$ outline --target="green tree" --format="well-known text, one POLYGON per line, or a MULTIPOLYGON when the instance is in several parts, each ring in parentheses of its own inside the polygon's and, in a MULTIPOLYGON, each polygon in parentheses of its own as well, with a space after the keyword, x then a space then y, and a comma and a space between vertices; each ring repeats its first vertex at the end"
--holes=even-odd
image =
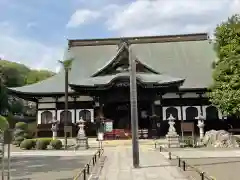
POLYGON ((211 91, 209 94, 210 101, 221 110, 224 114, 240 116, 240 15, 234 15, 228 19, 228 20, 217 26, 215 33, 215 50, 218 56, 218 60, 215 66, 213 74, 214 83, 210 89, 211 91))
POLYGON ((27 74, 26 83, 27 84, 32 84, 46 79, 54 75, 54 73, 46 70, 32 70, 27 74))
POLYGON ((2 65, 1 67, 0 65, 0 114, 4 113, 8 108, 8 95, 7 97, 6 87, 4 85, 4 81, 5 81, 3 77, 2 65))
POLYGON ((9 111, 13 113, 24 113, 23 102, 23 101, 17 98, 14 98, 7 94, 7 90, 6 87, 16 87, 23 86, 27 84, 31 84, 36 83, 54 75, 54 73, 46 70, 32 70, 24 65, 19 63, 12 62, 5 60, 0 60, 0 114, 9 111))
POLYGON ((7 129, 9 126, 8 122, 6 118, 0 115, 0 132, 1 132, 7 129))

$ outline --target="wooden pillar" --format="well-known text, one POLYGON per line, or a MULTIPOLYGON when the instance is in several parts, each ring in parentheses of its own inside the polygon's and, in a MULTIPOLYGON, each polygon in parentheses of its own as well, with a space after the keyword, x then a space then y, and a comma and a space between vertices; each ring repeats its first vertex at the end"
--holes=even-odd
MULTIPOLYGON (((182 97, 183 93, 179 93, 179 97, 181 102, 180 105, 181 121, 182 124, 184 122, 183 115, 183 108, 182 104, 183 98, 182 97)), ((183 142, 184 138, 184 134, 183 129, 181 124, 181 133, 182 139, 181 139, 183 142)))
POLYGON ((202 115, 203 113, 203 109, 202 102, 203 96, 202 98, 202 93, 199 93, 200 105, 200 109, 202 115))
POLYGON ((38 136, 38 105, 39 101, 37 97, 36 99, 36 124, 35 137, 36 139, 38 136))
POLYGON ((163 97, 162 99, 163 94, 161 92, 159 95, 160 105, 160 109, 161 113, 160 111, 160 116, 159 116, 162 121, 163 119, 163 108, 162 101, 163 97))
POLYGON ((57 111, 58 113, 57 109, 58 111, 57 105, 58 101, 58 97, 56 97, 55 100, 55 119, 58 120, 58 116, 57 111))
POLYGON ((78 97, 74 96, 74 123, 78 122, 77 121, 77 107, 76 109, 77 102, 77 98, 78 97))
POLYGON ((182 104, 183 98, 182 97, 183 93, 179 93, 179 97, 181 102, 180 105, 180 109, 181 117, 181 121, 183 121, 183 108, 182 104))
POLYGON ((151 105, 151 114, 152 116, 156 115, 155 108, 154 100, 151 105))
POLYGON ((104 117, 103 107, 104 105, 102 101, 99 101, 99 104, 98 117, 101 119, 105 118, 104 117))

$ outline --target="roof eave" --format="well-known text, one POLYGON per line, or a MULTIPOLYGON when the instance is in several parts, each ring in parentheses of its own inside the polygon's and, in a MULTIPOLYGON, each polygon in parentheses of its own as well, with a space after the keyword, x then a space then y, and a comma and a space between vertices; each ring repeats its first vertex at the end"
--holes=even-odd
MULTIPOLYGON (((66 93, 64 92, 28 92, 20 91, 9 88, 7 88, 8 93, 14 95, 18 96, 24 99, 23 97, 37 97, 46 96, 44 97, 51 96, 62 96, 66 93)), ((69 94, 75 93, 73 92, 69 92, 69 94)))

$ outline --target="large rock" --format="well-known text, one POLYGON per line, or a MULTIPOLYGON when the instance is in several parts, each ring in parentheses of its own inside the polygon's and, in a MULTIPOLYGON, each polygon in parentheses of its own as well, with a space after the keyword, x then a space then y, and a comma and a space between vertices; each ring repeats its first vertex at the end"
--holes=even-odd
POLYGON ((215 130, 211 130, 206 132, 204 137, 203 140, 203 144, 209 147, 224 148, 228 148, 239 147, 239 145, 237 137, 233 136, 229 133, 227 131, 221 130, 217 131, 215 130))

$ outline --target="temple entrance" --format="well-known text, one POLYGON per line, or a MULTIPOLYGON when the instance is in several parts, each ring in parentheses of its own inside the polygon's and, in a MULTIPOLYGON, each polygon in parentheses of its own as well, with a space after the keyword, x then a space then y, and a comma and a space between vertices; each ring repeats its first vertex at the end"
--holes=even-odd
POLYGON ((130 113, 130 104, 125 102, 120 102, 122 103, 109 103, 105 105, 104 106, 104 110, 103 108, 105 118, 108 119, 113 120, 113 128, 116 129, 129 129, 131 128, 130 113))
MULTIPOLYGON (((115 102, 113 103, 107 103, 104 107, 103 109, 105 118, 108 119, 113 120, 113 128, 116 129, 126 129, 130 130, 131 128, 131 120, 130 103, 128 102, 115 102)), ((150 103, 143 101, 145 102, 138 102, 138 113, 139 129, 147 129, 151 128, 151 123, 149 118, 150 112, 150 107, 151 107, 150 103)))

